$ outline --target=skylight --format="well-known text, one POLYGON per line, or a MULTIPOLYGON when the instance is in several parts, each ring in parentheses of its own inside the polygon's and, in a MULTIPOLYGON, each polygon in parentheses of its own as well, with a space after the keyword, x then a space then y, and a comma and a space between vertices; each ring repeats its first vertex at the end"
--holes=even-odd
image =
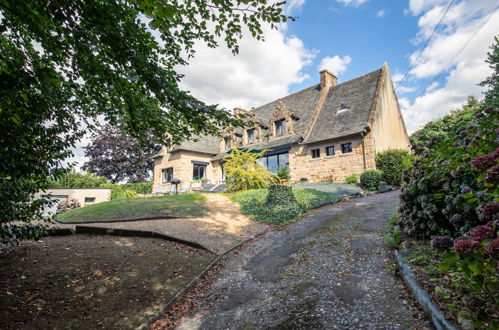
POLYGON ((338 111, 338 113, 342 113, 346 111, 350 110, 350 106, 347 105, 343 103, 341 103, 340 108, 338 111))

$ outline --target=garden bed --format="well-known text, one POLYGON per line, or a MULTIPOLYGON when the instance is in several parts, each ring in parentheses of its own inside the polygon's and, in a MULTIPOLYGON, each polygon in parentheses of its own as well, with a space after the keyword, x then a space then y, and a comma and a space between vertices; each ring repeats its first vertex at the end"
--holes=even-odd
POLYGON ((126 329, 136 328, 193 279, 215 259, 215 255, 205 251, 162 240, 126 237, 77 235, 62 237, 47 237, 37 242, 22 242, 20 246, 0 256, 0 328, 4 329, 39 328, 43 329, 64 328, 95 329, 93 328, 126 329))
POLYGON ((204 205, 205 197, 199 194, 187 194, 185 195, 180 195, 153 197, 127 198, 122 198, 70 210, 60 214, 55 219, 61 222, 81 223, 101 221, 108 221, 129 220, 150 218, 173 217, 185 218, 190 217, 198 217, 204 215, 208 208, 204 205))
MULTIPOLYGON (((442 262, 444 254, 440 251, 431 248, 427 242, 420 241, 410 248, 406 262, 410 264, 416 275, 417 282, 428 293, 432 300, 444 313, 446 319, 452 323, 463 326, 462 319, 475 320, 481 320, 486 322, 474 324, 479 328, 485 328, 492 323, 499 324, 499 313, 492 300, 479 299, 474 293, 470 283, 464 280, 459 273, 449 272, 443 272, 438 269, 438 265, 442 262)), ((467 321, 468 325, 473 321, 467 321)))
POLYGON ((340 201, 340 196, 334 196, 329 193, 311 189, 292 189, 296 199, 296 203, 291 206, 287 205, 284 207, 280 205, 275 205, 271 206, 265 205, 268 193, 268 189, 256 189, 241 192, 229 195, 230 198, 241 205, 241 212, 259 221, 276 224, 285 224, 291 222, 300 215, 305 213, 309 210, 325 205, 340 201))

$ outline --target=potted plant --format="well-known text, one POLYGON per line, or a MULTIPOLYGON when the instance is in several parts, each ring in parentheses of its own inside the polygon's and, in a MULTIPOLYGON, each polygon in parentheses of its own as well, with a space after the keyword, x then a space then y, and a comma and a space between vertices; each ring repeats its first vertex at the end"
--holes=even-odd
POLYGON ((286 166, 278 169, 277 173, 277 177, 280 179, 282 184, 283 184, 287 183, 290 178, 289 168, 290 167, 286 166))

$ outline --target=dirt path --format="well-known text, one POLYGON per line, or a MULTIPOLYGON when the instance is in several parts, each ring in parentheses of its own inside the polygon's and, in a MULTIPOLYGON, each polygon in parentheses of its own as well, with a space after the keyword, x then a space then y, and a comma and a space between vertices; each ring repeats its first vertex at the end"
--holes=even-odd
POLYGON ((387 271, 385 266, 391 252, 386 248, 382 234, 387 220, 396 208, 398 196, 397 191, 364 198, 322 208, 308 215, 283 231, 270 231, 230 259, 215 281, 213 288, 207 295, 209 301, 216 301, 215 308, 182 320, 180 329, 240 329, 266 328, 283 329, 299 328, 330 329, 422 329, 428 327, 427 320, 419 319, 421 314, 409 308, 401 282, 387 271))
MULTIPOLYGON (((238 204, 231 201, 225 196, 218 194, 206 194, 206 204, 210 210, 203 217, 195 218, 167 219, 128 222, 98 223, 94 223, 87 225, 81 224, 84 226, 119 229, 128 229, 157 232, 166 235, 201 244, 210 250, 218 254, 222 254, 247 239, 251 238, 265 230, 268 226, 253 220, 241 213, 238 204)), ((57 225, 61 227, 76 227, 73 225, 57 225)))

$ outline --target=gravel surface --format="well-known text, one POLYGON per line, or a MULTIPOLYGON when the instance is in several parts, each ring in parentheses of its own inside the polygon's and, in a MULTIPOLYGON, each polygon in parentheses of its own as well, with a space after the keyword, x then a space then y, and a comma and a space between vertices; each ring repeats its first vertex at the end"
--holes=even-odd
POLYGON ((204 299, 211 302, 216 301, 213 308, 183 319, 179 325, 180 329, 200 328, 205 329, 265 328, 284 329, 424 329, 430 327, 428 321, 422 317, 420 311, 412 308, 401 280, 395 277, 386 270, 386 265, 392 253, 385 245, 382 235, 389 217, 395 211, 398 200, 398 191, 394 191, 324 207, 313 212, 283 230, 268 232, 229 259, 204 299))
MULTIPOLYGON (((247 239, 253 237, 269 227, 265 224, 261 223, 251 219, 241 213, 239 204, 233 202, 223 195, 217 194, 206 194, 206 205, 209 209, 204 216, 196 218, 165 219, 123 222, 82 224, 81 226, 121 229, 129 229, 145 231, 151 231, 200 244, 217 254, 222 254, 236 246, 247 239)), ((65 228, 74 228, 76 225, 62 224, 57 223, 55 226, 65 228)))

